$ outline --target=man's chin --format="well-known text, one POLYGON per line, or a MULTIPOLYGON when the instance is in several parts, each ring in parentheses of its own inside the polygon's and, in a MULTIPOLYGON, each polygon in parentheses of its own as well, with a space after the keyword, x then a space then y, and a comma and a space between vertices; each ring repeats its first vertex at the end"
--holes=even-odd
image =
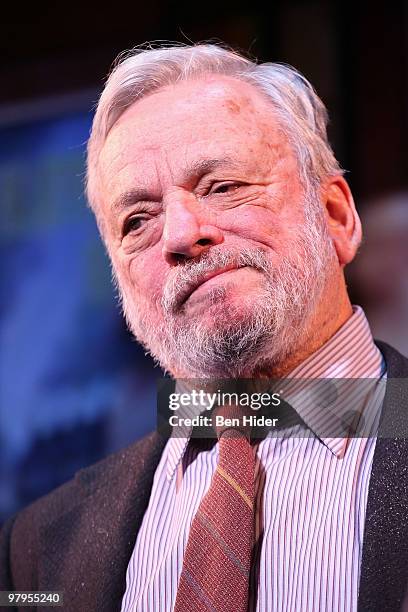
POLYGON ((225 309, 227 301, 224 294, 219 296, 210 298, 207 296, 200 297, 200 299, 189 299, 172 315, 179 322, 190 320, 194 318, 199 318, 200 324, 208 312, 217 313, 225 309))
POLYGON ((239 328, 247 319, 251 318, 251 313, 243 304, 235 303, 231 300, 224 300, 217 303, 197 303, 190 305, 184 309, 177 318, 177 325, 183 326, 197 326, 210 332, 225 329, 229 329, 234 330, 239 328))
POLYGON ((138 320, 138 326, 131 325, 132 332, 164 370, 178 377, 194 377, 198 378, 219 377, 252 377, 261 363, 274 361, 286 351, 292 340, 294 326, 287 321, 287 308, 276 309, 275 302, 279 302, 277 297, 262 291, 248 291, 248 295, 243 297, 241 292, 228 289, 210 296, 199 300, 186 301, 184 305, 175 312, 160 312, 155 320, 151 317, 138 320))
POLYGON ((210 327, 219 328, 220 325, 232 328, 233 329, 240 326, 247 319, 253 318, 254 314, 257 310, 259 300, 263 300, 259 290, 257 292, 249 290, 245 293, 237 287, 218 287, 206 292, 195 293, 188 299, 184 303, 173 316, 178 325, 184 325, 194 320, 194 325, 198 324, 206 328, 210 327))
MULTIPOLYGON (((172 329, 172 337, 167 336, 167 345, 170 349, 166 361, 171 367, 177 360, 179 364, 178 370, 185 372, 184 377, 224 377, 235 378, 243 376, 254 368, 277 343, 273 341, 271 331, 264 324, 260 324, 244 310, 234 313, 233 322, 228 312, 212 307, 201 319, 199 323, 193 319, 181 327, 172 329)), ((159 359, 165 356, 162 352, 159 359)))

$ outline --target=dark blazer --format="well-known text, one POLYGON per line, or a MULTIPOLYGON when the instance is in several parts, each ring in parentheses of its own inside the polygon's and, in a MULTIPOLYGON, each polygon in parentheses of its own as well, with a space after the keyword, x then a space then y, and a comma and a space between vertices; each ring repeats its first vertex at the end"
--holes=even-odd
MULTIPOLYGON (((1 532, 0 549, 0 590, 64 590, 64 612, 112 612, 119 610, 125 589, 126 570, 149 499, 154 474, 166 440, 153 433, 130 447, 78 473, 74 479, 33 504, 8 521, 1 532)), ((363 550, 358 612, 400 612, 408 580, 408 443, 406 439, 384 438, 380 436, 390 422, 405 432, 408 428, 408 385, 396 384, 388 385, 382 411, 379 439, 376 444, 368 497, 363 550)), ((392 348, 382 343, 378 343, 386 361, 388 378, 408 378, 408 361, 392 348)))

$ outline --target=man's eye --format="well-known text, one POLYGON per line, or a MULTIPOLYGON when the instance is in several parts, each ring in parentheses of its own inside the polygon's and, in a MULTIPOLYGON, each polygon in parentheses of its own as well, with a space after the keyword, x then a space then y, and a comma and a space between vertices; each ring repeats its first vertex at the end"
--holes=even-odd
POLYGON ((216 185, 211 189, 210 194, 218 194, 231 193, 237 190, 241 185, 237 183, 222 183, 217 185, 216 185))
POLYGON ((123 233, 125 235, 129 234, 130 232, 139 230, 142 226, 142 225, 148 221, 148 218, 140 216, 133 216, 126 220, 124 224, 123 233))

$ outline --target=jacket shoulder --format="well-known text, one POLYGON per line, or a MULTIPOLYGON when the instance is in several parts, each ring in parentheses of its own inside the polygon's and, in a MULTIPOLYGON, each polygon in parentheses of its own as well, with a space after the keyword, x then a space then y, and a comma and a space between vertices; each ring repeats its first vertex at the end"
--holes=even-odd
POLYGON ((3 569, 0 573, 0 587, 11 589, 11 576, 19 576, 18 582, 36 589, 36 581, 31 574, 31 569, 38 566, 37 556, 41 554, 41 543, 39 542, 41 531, 56 522, 63 516, 80 516, 79 509, 87 505, 87 499, 104 499, 104 489, 109 490, 109 498, 114 499, 126 488, 130 475, 144 488, 144 483, 154 471, 164 446, 165 442, 158 434, 154 432, 129 446, 78 472, 74 478, 34 502, 7 521, 0 533, 0 557, 3 569))
POLYGON ((375 340, 376 345, 377 345, 384 357, 386 363, 387 369, 387 374, 390 378, 394 377, 397 378, 408 377, 408 358, 403 355, 397 350, 383 341, 375 340))
POLYGON ((99 489, 121 481, 132 470, 137 470, 154 458, 156 449, 161 443, 157 434, 153 432, 130 446, 114 453, 84 469, 79 470, 72 479, 35 501, 20 512, 16 519, 16 526, 20 523, 24 523, 25 519, 47 521, 62 513, 66 513, 69 508, 88 495, 93 493, 99 489))

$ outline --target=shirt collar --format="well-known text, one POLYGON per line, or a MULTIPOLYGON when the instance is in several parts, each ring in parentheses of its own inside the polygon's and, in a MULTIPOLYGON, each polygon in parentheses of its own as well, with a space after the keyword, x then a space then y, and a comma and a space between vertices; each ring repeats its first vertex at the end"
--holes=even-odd
MULTIPOLYGON (((379 379, 385 373, 385 364, 381 353, 374 342, 367 319, 361 307, 353 305, 353 312, 351 316, 335 334, 319 349, 298 366, 289 374, 287 378, 306 379, 326 378, 337 379, 379 379)), ((316 405, 312 402, 299 402, 298 406, 294 395, 292 404, 308 427, 334 455, 340 458, 344 456, 347 447, 348 437, 326 437, 318 432, 322 432, 322 418, 324 414, 324 431, 329 431, 331 426, 333 431, 337 431, 335 421, 339 420, 338 414, 333 412, 328 416, 323 403, 321 411, 316 410, 316 405), (330 426, 330 418, 334 420, 330 426)), ((176 468, 183 458, 189 439, 189 432, 186 432, 186 437, 171 437, 166 445, 167 461, 167 476, 169 480, 173 478, 176 468)))
MULTIPOLYGON (((361 307, 353 305, 353 314, 335 334, 318 350, 291 372, 289 378, 303 379, 340 379, 338 385, 333 381, 333 390, 329 383, 321 387, 309 385, 308 399, 300 391, 297 398, 293 397, 291 403, 308 427, 334 455, 340 458, 344 456, 348 442, 347 436, 335 437, 328 437, 326 432, 342 430, 341 424, 352 426, 348 420, 351 416, 349 398, 353 396, 353 413, 358 409, 362 412, 369 400, 377 391, 376 384, 367 379, 380 379, 385 374, 385 363, 381 353, 374 342, 368 322, 361 307), (313 386, 316 390, 323 391, 323 399, 319 405, 313 401, 313 386), (328 403, 324 399, 330 397, 333 391, 337 396, 332 409, 328 409, 328 403), (350 383, 347 379, 360 379, 359 383, 350 383)), ((370 408, 374 409, 380 402, 370 402, 370 408)), ((369 414, 370 422, 374 420, 376 415, 369 414)))

